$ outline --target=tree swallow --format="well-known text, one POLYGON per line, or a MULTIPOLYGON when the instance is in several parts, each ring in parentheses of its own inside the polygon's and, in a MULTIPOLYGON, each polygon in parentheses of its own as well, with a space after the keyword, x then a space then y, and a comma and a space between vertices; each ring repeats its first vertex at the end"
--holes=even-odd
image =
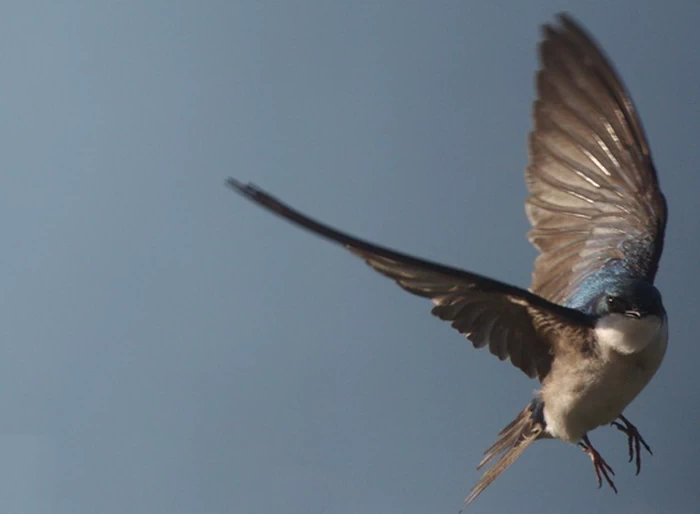
POLYGON ((644 388, 660 366, 667 347, 668 323, 661 296, 653 284, 663 246, 667 209, 640 118, 618 74, 588 34, 569 15, 560 14, 556 25, 545 25, 539 51, 541 66, 536 78, 538 97, 534 104, 534 128, 529 137, 530 162, 525 174, 529 193, 525 209, 532 226, 528 239, 539 250, 529 291, 466 271, 417 258, 354 237, 311 219, 253 185, 229 179, 228 185, 251 201, 296 224, 341 245, 409 292, 433 300, 432 313, 466 336, 476 348, 486 347, 501 360, 506 360, 542 384, 534 398, 500 434, 476 469, 493 462, 465 500, 465 505, 475 499, 536 440, 552 438, 579 445, 591 458, 599 487, 602 478, 617 492, 610 475, 614 472, 592 445, 587 433, 600 426, 611 424, 627 435, 630 462, 634 457, 639 474, 641 446, 652 452, 635 427, 623 415, 623 411, 644 388))

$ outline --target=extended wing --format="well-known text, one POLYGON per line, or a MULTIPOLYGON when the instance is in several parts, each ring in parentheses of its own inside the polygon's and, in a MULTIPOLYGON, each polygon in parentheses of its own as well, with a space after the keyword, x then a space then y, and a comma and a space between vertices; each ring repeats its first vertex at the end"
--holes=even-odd
POLYGON ((531 291, 555 303, 580 307, 582 293, 595 294, 596 272, 608 267, 616 267, 616 273, 629 277, 653 281, 662 251, 667 212, 665 199, 660 190, 648 143, 633 103, 612 66, 585 31, 566 15, 559 15, 560 27, 547 25, 543 28, 544 39, 540 46, 541 69, 537 77, 538 100, 534 103, 534 129, 530 136, 530 164, 525 175, 530 194, 525 209, 533 227, 528 237, 541 253, 535 261, 531 291))
POLYGON ((556 337, 560 325, 590 327, 591 319, 581 312, 556 305, 527 291, 468 272, 413 257, 357 239, 311 219, 254 186, 229 179, 228 184, 240 194, 280 216, 323 237, 344 245, 349 250, 363 259, 376 270, 394 280, 400 286, 411 293, 431 299, 435 305, 431 312, 441 319, 451 322, 452 326, 467 337, 478 348, 488 346, 490 351, 501 360, 510 359, 513 364, 531 377, 542 380, 550 370, 551 362, 561 338, 556 337))

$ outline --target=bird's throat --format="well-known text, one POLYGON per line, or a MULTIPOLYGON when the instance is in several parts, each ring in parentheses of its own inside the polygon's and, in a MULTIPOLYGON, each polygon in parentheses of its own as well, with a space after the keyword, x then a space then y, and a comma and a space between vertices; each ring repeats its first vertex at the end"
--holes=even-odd
POLYGON ((652 343, 659 340, 662 334, 662 330, 665 326, 665 320, 658 316, 648 315, 640 319, 613 313, 600 318, 596 324, 595 331, 598 343, 601 347, 611 349, 622 354, 632 354, 643 350, 652 343))

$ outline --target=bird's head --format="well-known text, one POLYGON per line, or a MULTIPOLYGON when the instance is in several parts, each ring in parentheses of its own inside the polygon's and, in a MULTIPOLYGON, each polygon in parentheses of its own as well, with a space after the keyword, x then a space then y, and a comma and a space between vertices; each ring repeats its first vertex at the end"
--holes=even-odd
POLYGON ((596 307, 596 313, 600 316, 616 314, 633 319, 639 319, 649 316, 663 318, 665 313, 660 292, 651 283, 641 280, 627 280, 610 283, 598 300, 596 307))

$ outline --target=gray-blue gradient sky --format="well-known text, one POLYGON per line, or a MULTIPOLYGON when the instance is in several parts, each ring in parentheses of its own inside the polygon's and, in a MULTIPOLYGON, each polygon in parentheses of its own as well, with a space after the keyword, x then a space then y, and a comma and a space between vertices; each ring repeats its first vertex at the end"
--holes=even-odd
POLYGON ((290 226, 239 198, 222 185, 228 175, 252 181, 313 216, 370 240, 527 287, 535 252, 526 240, 524 168, 540 25, 568 9, 596 36, 618 67, 642 114, 671 211, 658 282, 671 320, 670 347, 661 371, 627 412, 654 449, 637 478, 626 457, 626 438, 611 427, 594 431, 590 438, 615 469, 620 495, 596 487, 590 461, 578 448, 558 442, 537 443, 468 509, 474 513, 695 513, 700 505, 700 437, 699 261, 700 5, 694 1, 631 2, 292 1, 6 2, 0 8, 3 183, 0 194, 2 340, 0 366, 0 511, 17 513, 114 514, 296 514, 455 513, 479 474, 475 469, 483 451, 529 399, 537 383, 470 344, 429 314, 430 303, 407 294, 344 251, 290 226))

